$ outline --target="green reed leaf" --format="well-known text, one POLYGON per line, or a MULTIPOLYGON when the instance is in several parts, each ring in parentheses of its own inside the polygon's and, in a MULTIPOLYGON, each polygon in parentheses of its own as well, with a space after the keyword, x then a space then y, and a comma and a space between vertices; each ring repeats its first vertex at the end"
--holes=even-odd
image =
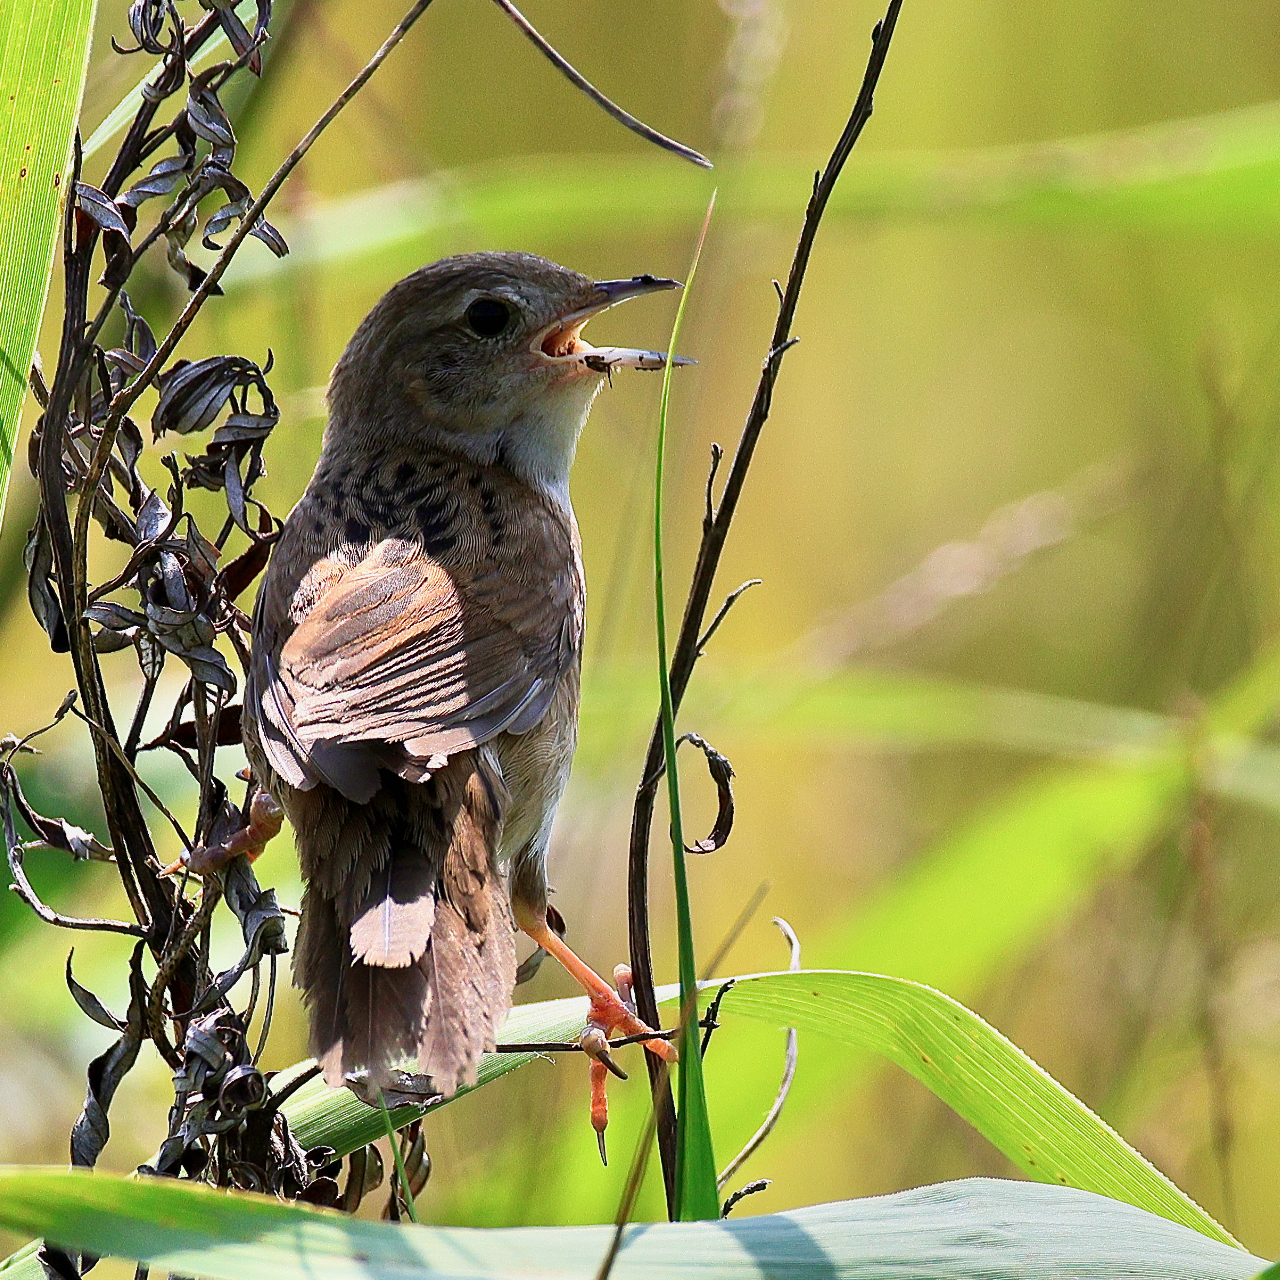
MULTIPOLYGON (((1264 1261, 1134 1208, 1074 1189, 992 1179, 971 1179, 741 1220, 636 1226, 629 1231, 612 1274, 617 1280, 891 1280, 927 1276, 932 1280, 1057 1280, 1070 1275, 1099 1280, 1247 1280, 1264 1261)), ((172 1179, 131 1180, 117 1175, 72 1170, 0 1168, 0 1226, 46 1233, 66 1249, 141 1260, 156 1273, 202 1276, 215 1280, 406 1280, 426 1276, 475 1280, 508 1280, 536 1274, 549 1280, 583 1280, 594 1275, 613 1229, 605 1226, 474 1229, 383 1224, 247 1193, 227 1192, 172 1179)), ((39 1262, 29 1254, 0 1268, 5 1280, 43 1280, 39 1262)))
POLYGON ((94 0, 60 0, 56 3, 7 3, 0 12, 0 109, 5 123, 0 130, 0 512, 2 516, 23 402, 47 295, 63 200, 67 185, 70 143, 83 92, 95 6, 94 0))

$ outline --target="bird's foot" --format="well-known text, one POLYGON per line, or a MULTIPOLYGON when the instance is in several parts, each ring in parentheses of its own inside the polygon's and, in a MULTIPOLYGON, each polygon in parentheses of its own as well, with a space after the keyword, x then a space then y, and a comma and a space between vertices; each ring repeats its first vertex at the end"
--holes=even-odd
POLYGON ((161 877, 172 875, 184 870, 197 875, 204 875, 221 869, 234 858, 243 854, 251 863, 261 854, 267 843, 279 833, 283 823, 283 809, 269 793, 260 789, 254 793, 249 810, 248 822, 221 842, 184 851, 179 857, 160 872, 161 877))
POLYGON ((541 922, 521 926, 535 943, 558 961, 586 992, 590 1000, 590 1012, 579 1044, 591 1059, 591 1122, 597 1134, 602 1160, 607 1161, 604 1134, 608 1118, 605 1085, 609 1071, 625 1080, 625 1075, 613 1060, 609 1052, 610 1038, 617 1032, 624 1039, 638 1041, 668 1064, 678 1061, 677 1048, 638 1018, 632 996, 632 976, 629 966, 619 964, 614 971, 617 990, 579 958, 558 933, 551 929, 544 918, 541 922))
MULTIPOLYGON (((621 963, 614 970, 616 993, 600 980, 600 987, 590 989, 590 1010, 586 1026, 579 1041, 584 1052, 591 1058, 590 1075, 591 1088, 590 1113, 592 1126, 596 1133, 602 1161, 607 1165, 605 1132, 608 1123, 607 1078, 609 1072, 624 1080, 628 1078, 609 1053, 610 1039, 616 1031, 626 1040, 655 1035, 653 1030, 638 1018, 632 996, 632 977, 630 967, 621 963)), ((639 1041, 668 1063, 674 1063, 678 1056, 675 1047, 666 1040, 657 1037, 639 1041)))

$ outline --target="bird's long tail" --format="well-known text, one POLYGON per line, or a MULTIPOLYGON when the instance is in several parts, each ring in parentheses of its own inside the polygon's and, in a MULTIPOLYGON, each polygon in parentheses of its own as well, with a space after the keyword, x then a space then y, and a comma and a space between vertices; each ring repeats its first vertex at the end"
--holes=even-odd
POLYGON ((511 1003, 515 972, 514 932, 507 893, 495 860, 507 796, 496 768, 480 751, 457 754, 429 782, 411 783, 385 774, 382 788, 367 805, 356 804, 323 787, 304 794, 296 826, 307 885, 294 970, 310 1010, 312 1049, 331 1085, 351 1084, 373 1101, 381 1090, 388 1100, 452 1093, 475 1080, 478 1057, 494 1047, 494 1036, 511 1003))

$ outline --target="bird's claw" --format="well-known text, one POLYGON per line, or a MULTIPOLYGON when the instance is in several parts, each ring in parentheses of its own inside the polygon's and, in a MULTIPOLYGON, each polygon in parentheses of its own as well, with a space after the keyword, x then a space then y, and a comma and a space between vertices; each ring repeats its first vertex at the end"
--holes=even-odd
POLYGON ((603 1028, 589 1023, 579 1040, 582 1050, 595 1061, 601 1063, 611 1073, 621 1080, 627 1080, 627 1075, 614 1061, 608 1051, 609 1042, 603 1028))
MULTIPOLYGON (((591 1060, 591 1123, 596 1132, 602 1161, 608 1165, 604 1136, 608 1121, 606 1083, 609 1072, 624 1080, 628 1078, 611 1057, 608 1047, 611 1033, 620 1031, 625 1037, 640 1036, 654 1031, 638 1018, 632 997, 632 981, 630 967, 620 964, 613 971, 617 992, 606 990, 593 993, 590 998, 590 1013, 579 1043, 591 1060)), ((679 1059, 675 1047, 664 1039, 643 1040, 643 1045, 670 1064, 679 1059)))
POLYGON ((162 878, 184 871, 201 876, 219 870, 235 857, 244 855, 251 863, 261 854, 267 843, 279 833, 283 823, 283 809, 266 790, 257 790, 250 804, 248 822, 224 841, 207 846, 200 845, 183 853, 159 873, 162 878))
POLYGON ((603 1063, 597 1059, 592 1059, 590 1066, 590 1077, 591 1089, 590 1108, 591 1124, 596 1133, 600 1156, 603 1164, 607 1167, 607 1151, 605 1133, 608 1122, 608 1108, 606 1086, 608 1072, 603 1063))

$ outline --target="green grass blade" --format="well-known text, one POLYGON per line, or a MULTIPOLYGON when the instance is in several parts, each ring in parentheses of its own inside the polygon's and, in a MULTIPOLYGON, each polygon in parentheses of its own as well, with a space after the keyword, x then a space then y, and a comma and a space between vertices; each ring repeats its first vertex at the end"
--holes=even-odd
MULTIPOLYGON (((669 805, 678 937, 678 964, 682 999, 677 1111, 677 1145, 675 1191, 676 1218, 682 1221, 719 1218, 719 1203, 715 1163, 699 1041, 696 1004, 697 972, 687 881, 678 774, 673 701, 670 687, 664 587, 663 536, 664 467, 673 362, 669 357, 663 370, 655 469, 653 535, 656 643, 661 704, 660 708, 669 805)), ((678 306, 668 347, 668 356, 674 357, 686 307, 715 204, 714 192, 709 203, 678 306)))
MULTIPOLYGON (((1124 1201, 1231 1244, 1230 1235, 1085 1106, 996 1030, 955 1000, 925 985, 900 978, 836 970, 742 976, 723 1002, 724 1015, 747 1017, 781 1027, 792 1026, 880 1055, 911 1073, 1034 1179, 1077 1187, 1124 1201)), ((283 1107, 292 1129, 305 1147, 325 1143, 342 1154, 384 1133, 381 1112, 358 1102, 347 1090, 331 1090, 318 1081, 300 1091, 283 1107)), ((500 1039, 518 1043, 548 1039, 567 1040, 583 1025, 588 1006, 584 997, 523 1006, 512 1012, 500 1039)), ((490 1055, 482 1060, 478 1088, 532 1060, 533 1054, 490 1055)), ((406 1108, 392 1114, 394 1123, 405 1124, 423 1111, 406 1108)), ((660 989, 659 1000, 668 1004, 680 998, 677 986, 660 989)), ((704 984, 704 1001, 720 984, 704 984)), ((282 1087, 283 1075, 273 1080, 273 1088, 282 1087)), ((839 1054, 826 1054, 838 1067, 839 1054)))
MULTIPOLYGON (((901 1280, 1060 1280, 1067 1275, 1097 1280, 1246 1280, 1265 1262, 1134 1208, 1069 1188, 975 1178, 877 1197, 729 1221, 659 1224, 631 1229, 612 1274, 619 1280, 901 1280)), ((229 1193, 172 1179, 140 1179, 64 1170, 0 1168, 0 1225, 51 1234, 65 1248, 144 1261, 157 1273, 203 1276, 216 1280, 404 1280, 413 1276, 501 1280, 537 1275, 552 1280, 583 1280, 594 1275, 613 1228, 607 1226, 470 1229, 381 1224, 246 1193, 229 1193)), ((6 1280, 38 1280, 34 1272, 16 1269, 6 1280)))
POLYGON ((66 182, 71 136, 83 93, 95 5, 93 0, 59 0, 55 3, 8 3, 0 11, 0 110, 5 122, 0 134, 0 514, 2 518, 23 401, 48 290, 66 182))
POLYGON ((1033 1179, 1091 1190, 1137 1206, 1230 1244, 1236 1243, 1230 1234, 1082 1103, 994 1028, 956 1001, 930 987, 898 978, 836 970, 770 974, 738 979, 722 1005, 724 1012, 809 1031, 878 1053, 913 1075, 1033 1179))
POLYGON ((398 1191, 403 1198, 408 1217, 413 1224, 418 1222, 415 1202, 411 1190, 411 1185, 405 1169, 402 1151, 391 1115, 386 1105, 385 1098, 379 1090, 379 1108, 385 1135, 390 1146, 394 1161, 395 1170, 398 1181, 398 1191))

